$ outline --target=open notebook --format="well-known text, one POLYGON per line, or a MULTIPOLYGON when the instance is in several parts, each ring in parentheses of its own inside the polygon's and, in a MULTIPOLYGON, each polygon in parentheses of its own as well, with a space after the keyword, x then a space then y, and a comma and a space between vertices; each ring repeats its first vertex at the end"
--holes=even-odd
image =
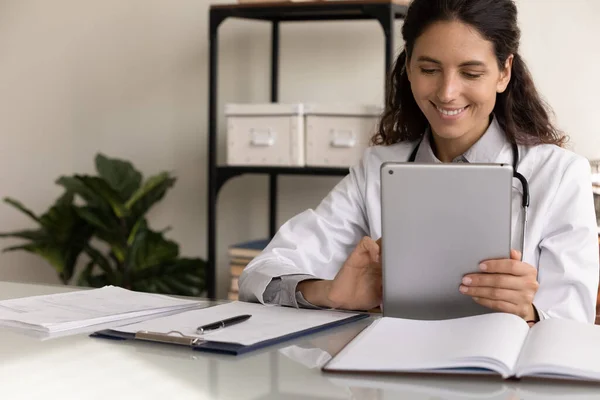
POLYGON ((439 321, 424 321, 385 317, 377 320, 358 335, 322 368, 327 372, 444 373, 498 374, 505 378, 534 377, 600 381, 600 326, 567 320, 551 319, 542 321, 530 328, 524 320, 512 314, 496 313, 439 321))

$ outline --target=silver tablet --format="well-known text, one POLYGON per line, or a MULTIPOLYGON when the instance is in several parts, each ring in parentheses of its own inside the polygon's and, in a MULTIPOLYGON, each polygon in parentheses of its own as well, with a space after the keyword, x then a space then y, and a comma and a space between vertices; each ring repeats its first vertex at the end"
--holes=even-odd
POLYGON ((459 292, 461 281, 465 274, 479 271, 478 264, 485 259, 506 258, 510 257, 512 170, 511 165, 491 164, 444 164, 384 163, 381 168, 383 303, 383 316, 417 319, 436 320, 483 314, 491 311, 459 292))

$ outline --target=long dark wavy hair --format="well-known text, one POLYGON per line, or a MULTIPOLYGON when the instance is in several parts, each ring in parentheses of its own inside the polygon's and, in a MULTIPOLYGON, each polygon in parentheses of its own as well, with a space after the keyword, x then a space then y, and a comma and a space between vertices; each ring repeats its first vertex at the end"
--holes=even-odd
POLYGON ((418 106, 413 96, 407 74, 406 65, 410 61, 416 39, 432 24, 441 21, 459 21, 473 27, 487 40, 493 43, 498 66, 502 70, 508 57, 514 55, 511 79, 505 91, 497 94, 495 107, 493 113, 506 135, 509 142, 527 145, 552 144, 563 146, 568 138, 552 124, 549 116, 551 109, 541 98, 536 89, 527 66, 519 54, 520 30, 517 23, 517 8, 513 0, 413 0, 408 10, 402 30, 405 47, 396 60, 389 77, 388 90, 386 97, 386 106, 376 133, 370 141, 375 145, 389 145, 400 142, 417 140, 422 137, 428 125, 428 121, 418 106))

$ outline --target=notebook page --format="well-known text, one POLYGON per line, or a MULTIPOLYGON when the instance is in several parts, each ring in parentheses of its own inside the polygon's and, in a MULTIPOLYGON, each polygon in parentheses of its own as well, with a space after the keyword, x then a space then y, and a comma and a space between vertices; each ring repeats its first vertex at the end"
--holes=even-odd
POLYGON ((600 326, 570 320, 558 319, 548 319, 537 323, 532 329, 527 339, 520 359, 517 366, 517 376, 558 374, 563 375, 569 375, 586 379, 600 379, 600 326))
POLYGON ((517 360, 520 350, 529 329, 526 323, 519 317, 509 314, 493 313, 463 318, 439 321, 423 321, 394 318, 382 318, 364 331, 349 344, 326 366, 326 370, 347 371, 384 371, 389 372, 464 367, 493 368, 505 376, 509 375, 517 360), (487 363, 486 359, 496 360, 506 367, 487 363))
POLYGON ((144 330, 164 333, 174 330, 178 331, 187 336, 201 337, 209 341, 213 341, 251 345, 266 340, 275 338, 307 329, 342 320, 358 314, 338 311, 300 309, 276 306, 267 306, 260 304, 235 301, 230 303, 197 310, 193 310, 166 317, 154 319, 135 324, 118 327, 115 331, 133 333, 144 330), (250 314, 251 318, 241 323, 201 335, 196 334, 196 328, 200 326, 243 314, 250 314))

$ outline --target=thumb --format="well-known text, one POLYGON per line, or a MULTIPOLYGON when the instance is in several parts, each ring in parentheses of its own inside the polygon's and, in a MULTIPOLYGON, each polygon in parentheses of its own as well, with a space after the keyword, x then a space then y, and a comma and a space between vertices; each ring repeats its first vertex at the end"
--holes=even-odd
POLYGON ((364 236, 359 243, 357 247, 353 252, 350 257, 353 257, 353 255, 360 258, 362 256, 367 255, 371 261, 378 262, 379 260, 379 246, 376 241, 367 236, 364 236))
POLYGON ((511 259, 514 260, 521 260, 522 254, 520 251, 513 249, 511 249, 510 256, 511 259))
POLYGON ((371 262, 379 262, 380 260, 380 252, 379 241, 376 241, 369 237, 364 237, 362 241, 363 245, 363 249, 367 251, 371 262))
POLYGON ((379 263, 381 259, 381 239, 380 239, 376 241, 370 240, 369 247, 370 259, 371 257, 372 262, 374 262, 379 263))

